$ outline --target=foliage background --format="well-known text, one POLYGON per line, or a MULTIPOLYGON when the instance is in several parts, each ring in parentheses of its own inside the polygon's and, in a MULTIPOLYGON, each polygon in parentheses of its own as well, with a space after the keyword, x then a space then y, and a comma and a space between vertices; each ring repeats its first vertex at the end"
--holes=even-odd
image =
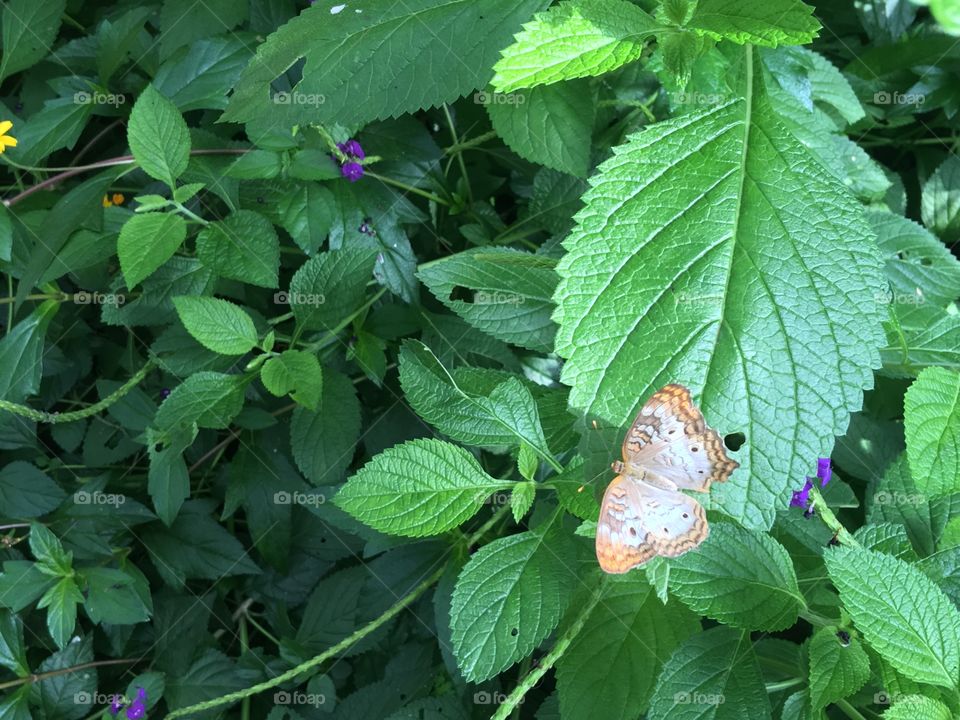
POLYGON ((0 221, 0 454, 0 690, 0 718, 98 718, 122 698, 122 716, 283 718, 950 718, 960 712, 960 318, 958 96, 960 9, 952 0, 804 3, 799 0, 443 0, 70 2, 7 1, 0 12, 0 118, 13 122, 0 221), (617 577, 601 577, 591 547, 598 507, 623 431, 639 403, 666 382, 684 382, 742 467, 706 499, 712 535, 697 551, 617 577), (790 504, 821 456, 833 458, 833 479, 795 507, 790 504))

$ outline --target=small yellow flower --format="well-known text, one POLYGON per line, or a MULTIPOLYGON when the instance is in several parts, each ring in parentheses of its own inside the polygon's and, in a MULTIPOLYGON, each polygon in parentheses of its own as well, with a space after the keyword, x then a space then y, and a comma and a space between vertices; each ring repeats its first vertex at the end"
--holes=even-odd
POLYGON ((114 205, 120 205, 125 201, 125 196, 121 193, 114 193, 112 196, 112 201, 114 205))
POLYGON ((102 205, 105 209, 106 208, 113 206, 113 203, 108 195, 104 195, 102 199, 102 205))
POLYGON ((7 147, 15 147, 17 144, 17 140, 13 137, 5 134, 12 129, 13 125, 12 121, 2 121, 0 124, 0 155, 4 152, 7 147))

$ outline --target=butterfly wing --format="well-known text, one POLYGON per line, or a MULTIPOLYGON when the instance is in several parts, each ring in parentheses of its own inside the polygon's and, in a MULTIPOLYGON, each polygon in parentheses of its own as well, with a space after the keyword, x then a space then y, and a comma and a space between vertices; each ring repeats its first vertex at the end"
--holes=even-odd
POLYGON ((596 539, 596 553, 601 568, 608 573, 619 574, 641 565, 654 556, 676 557, 698 546, 710 534, 703 507, 695 500, 670 487, 651 484, 627 475, 620 475, 613 480, 605 492, 598 521, 596 539))
POLYGON ((712 482, 724 482, 740 464, 727 456, 722 440, 716 431, 707 426, 702 413, 693 403, 690 392, 686 387, 671 383, 653 394, 640 410, 625 437, 622 448, 624 463, 642 478, 647 471, 670 481, 679 488, 705 492, 712 482))

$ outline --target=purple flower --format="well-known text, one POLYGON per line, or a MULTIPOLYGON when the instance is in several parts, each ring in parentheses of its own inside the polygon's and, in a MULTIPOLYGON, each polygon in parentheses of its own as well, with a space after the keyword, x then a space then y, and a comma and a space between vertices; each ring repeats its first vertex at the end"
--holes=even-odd
POLYGON ((122 696, 115 695, 113 700, 110 705, 109 710, 112 715, 116 716, 123 707, 124 705, 122 696))
POLYGON ((831 463, 830 458, 819 458, 817 468, 817 476, 821 481, 821 488, 825 487, 831 479, 832 475, 831 463))
POLYGON ((790 503, 790 507, 806 507, 809 501, 809 493, 812 488, 812 484, 809 478, 808 478, 801 491, 794 491, 790 503))
POLYGON ((168 398, 172 391, 168 388, 163 388, 160 393, 161 399, 165 400, 166 399, 168 398))
POLYGON ((337 146, 343 153, 357 160, 363 160, 365 157, 365 153, 358 141, 351 139, 344 143, 338 143, 337 146))
POLYGON ((146 707, 145 703, 147 696, 145 689, 139 686, 137 693, 136 698, 126 710, 126 717, 130 720, 138 720, 144 717, 146 712, 146 707))
POLYGON ((362 165, 355 162, 346 162, 341 167, 341 174, 351 182, 355 182, 363 176, 364 172, 362 165))

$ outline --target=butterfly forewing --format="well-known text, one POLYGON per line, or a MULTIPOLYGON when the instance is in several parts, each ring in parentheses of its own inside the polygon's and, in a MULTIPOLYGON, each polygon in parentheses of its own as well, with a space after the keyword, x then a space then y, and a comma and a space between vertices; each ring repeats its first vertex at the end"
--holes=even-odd
POLYGON ((740 464, 727 456, 722 440, 716 431, 708 427, 701 412, 693 403, 689 390, 681 385, 670 384, 655 393, 642 407, 626 435, 622 448, 624 463, 639 475, 645 472, 654 473, 673 482, 679 488, 705 492, 712 482, 724 482, 740 464))
POLYGON ((622 448, 623 462, 614 462, 614 468, 619 474, 608 487, 602 501, 596 536, 596 553, 602 569, 609 573, 622 573, 642 564, 654 556, 676 557, 698 546, 710 533, 703 508, 696 500, 680 492, 679 488, 705 492, 713 481, 725 481, 739 464, 728 457, 719 434, 706 425, 703 414, 693 405, 689 389, 672 383, 658 391, 645 403, 625 436, 622 448))

